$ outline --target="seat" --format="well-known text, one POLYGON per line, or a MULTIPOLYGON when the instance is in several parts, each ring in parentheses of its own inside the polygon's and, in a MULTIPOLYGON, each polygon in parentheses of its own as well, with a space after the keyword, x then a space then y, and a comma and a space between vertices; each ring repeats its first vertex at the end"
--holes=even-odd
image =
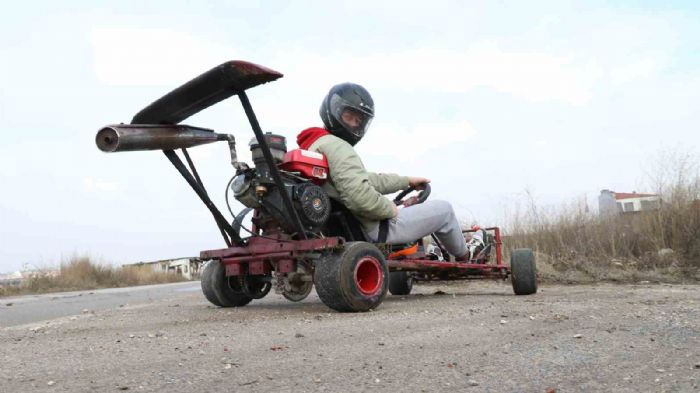
POLYGON ((331 198, 331 214, 325 226, 324 231, 327 236, 341 236, 347 241, 369 241, 369 240, 361 224, 353 214, 340 202, 331 198))
MULTIPOLYGON (((347 241, 361 241, 372 242, 365 232, 362 225, 347 207, 340 202, 331 198, 331 204, 332 208, 330 216, 325 226, 323 231, 326 236, 338 236, 342 237, 347 241)), ((418 243, 403 243, 399 244, 392 244, 389 248, 394 256, 405 256, 410 255, 418 251, 418 243)))

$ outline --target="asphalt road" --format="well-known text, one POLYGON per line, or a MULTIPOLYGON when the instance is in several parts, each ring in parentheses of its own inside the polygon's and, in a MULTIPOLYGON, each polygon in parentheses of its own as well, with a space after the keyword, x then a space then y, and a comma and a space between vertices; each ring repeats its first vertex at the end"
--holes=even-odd
POLYGON ((179 283, 83 291, 0 298, 0 328, 37 322, 89 312, 100 311, 120 307, 150 303, 157 300, 171 298, 186 292, 201 292, 199 281, 179 283))
MULTIPOLYGON (((545 286, 534 296, 514 296, 507 282, 461 282, 419 285, 413 295, 387 298, 376 311, 346 315, 328 310, 314 294, 301 303, 291 303, 274 294, 240 309, 223 309, 210 306, 200 293, 187 284, 166 286, 171 294, 139 303, 130 295, 128 304, 102 303, 102 310, 81 299, 78 314, 0 329, 0 392, 110 392, 117 391, 158 392, 319 392, 406 392, 700 392, 700 286, 690 285, 653 285, 545 286)), ((97 292, 79 299, 100 298, 97 292)))

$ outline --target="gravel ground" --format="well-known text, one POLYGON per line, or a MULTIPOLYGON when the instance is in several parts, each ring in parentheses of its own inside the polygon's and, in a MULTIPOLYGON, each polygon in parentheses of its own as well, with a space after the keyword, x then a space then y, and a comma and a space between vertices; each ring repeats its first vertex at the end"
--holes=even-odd
POLYGON ((62 391, 79 392, 106 391, 204 391, 345 392, 364 391, 415 392, 456 391, 533 392, 608 391, 623 392, 700 391, 700 287, 692 285, 655 285, 543 286, 537 295, 516 297, 506 282, 458 282, 417 285, 412 296, 388 297, 377 311, 357 314, 341 314, 328 310, 314 294, 301 303, 292 303, 275 294, 237 310, 210 307, 201 294, 189 292, 146 304, 127 304, 115 308, 0 330, 0 392, 62 391))

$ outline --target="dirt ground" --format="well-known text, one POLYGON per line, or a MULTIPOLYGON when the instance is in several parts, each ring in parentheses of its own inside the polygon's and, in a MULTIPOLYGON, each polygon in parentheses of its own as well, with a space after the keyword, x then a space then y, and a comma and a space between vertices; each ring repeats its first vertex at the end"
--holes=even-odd
POLYGON ((376 311, 347 315, 328 310, 314 294, 301 303, 290 303, 274 293, 241 309, 212 308, 200 293, 191 292, 148 304, 130 305, 29 325, 0 329, 0 392, 65 391, 76 392, 107 391, 195 391, 354 392, 367 391, 452 392, 456 391, 533 392, 611 391, 622 392, 700 391, 700 285, 545 286, 534 296, 515 297, 508 282, 457 282, 416 286, 411 296, 389 296, 376 311))

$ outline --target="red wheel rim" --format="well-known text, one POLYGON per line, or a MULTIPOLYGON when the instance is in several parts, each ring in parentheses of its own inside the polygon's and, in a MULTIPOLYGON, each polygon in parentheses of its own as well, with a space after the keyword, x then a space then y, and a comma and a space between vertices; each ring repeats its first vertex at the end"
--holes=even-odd
POLYGON ((380 291, 383 283, 383 273, 381 265, 377 259, 373 257, 367 256, 359 260, 355 268, 354 277, 356 287, 363 295, 374 295, 380 291))

